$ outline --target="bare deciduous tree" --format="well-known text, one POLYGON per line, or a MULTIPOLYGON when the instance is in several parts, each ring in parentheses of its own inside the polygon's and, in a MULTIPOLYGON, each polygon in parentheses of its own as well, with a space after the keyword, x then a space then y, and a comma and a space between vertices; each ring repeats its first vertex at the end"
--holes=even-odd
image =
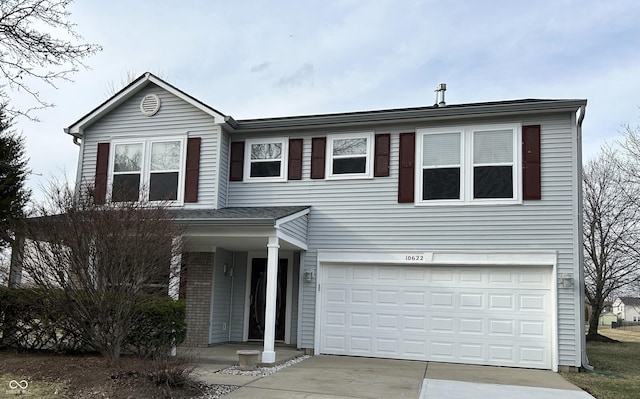
POLYGON ((99 45, 87 43, 77 43, 83 38, 75 31, 76 25, 69 20, 70 14, 68 7, 72 0, 1 0, 0 5, 0 71, 2 79, 0 83, 0 103, 7 104, 10 96, 5 90, 25 92, 29 94, 35 102, 34 106, 22 111, 12 107, 6 110, 11 117, 23 115, 35 120, 29 111, 53 106, 42 98, 37 90, 31 84, 35 81, 40 81, 54 87, 59 80, 70 80, 70 75, 83 66, 82 59, 101 50, 99 45))
POLYGON ((589 320, 588 337, 595 338, 597 335, 599 318, 604 306, 604 301, 613 293, 639 280, 640 274, 638 267, 640 263, 640 207, 638 201, 638 186, 630 183, 621 167, 624 158, 611 148, 605 146, 596 158, 587 163, 583 172, 584 215, 583 226, 585 259, 584 260, 586 297, 592 308, 589 320))
POLYGON ((640 125, 634 128, 630 125, 626 125, 624 128, 625 132, 625 136, 620 144, 624 151, 624 162, 620 165, 625 172, 628 182, 632 184, 640 185, 640 125))
POLYGON ((180 253, 179 240, 181 233, 165 206, 141 202, 111 203, 104 205, 94 205, 88 190, 83 190, 83 195, 78 196, 66 185, 52 184, 46 204, 37 207, 35 217, 27 219, 21 227, 21 231, 27 239, 23 259, 23 270, 27 277, 35 286, 51 291, 52 303, 60 303, 89 344, 117 366, 119 360, 123 342, 135 318, 134 308, 147 298, 148 290, 159 289, 166 294, 171 277, 177 273, 174 257, 180 253))

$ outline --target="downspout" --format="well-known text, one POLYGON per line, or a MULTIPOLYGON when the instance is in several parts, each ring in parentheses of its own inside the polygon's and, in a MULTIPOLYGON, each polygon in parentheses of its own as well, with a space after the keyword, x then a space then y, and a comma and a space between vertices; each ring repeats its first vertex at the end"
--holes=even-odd
MULTIPOLYGON (((585 298, 584 263, 583 242, 583 216, 582 185, 582 124, 585 116, 586 106, 582 105, 579 109, 579 114, 576 126, 577 130, 577 164, 579 168, 578 173, 578 189, 580 201, 578 201, 578 225, 580 234, 578 238, 579 248, 578 257, 579 267, 579 271, 580 311, 579 316, 581 321, 584 316, 585 298)), ((586 335, 582 327, 581 340, 582 364, 582 368, 588 371, 593 371, 593 367, 589 363, 586 348, 586 335)), ((582 321, 580 324, 583 325, 582 321)))
MULTIPOLYGON (((80 140, 79 136, 72 135, 74 144, 79 147, 79 153, 76 174, 76 180, 75 185, 76 195, 79 195, 81 187, 82 166, 84 153, 84 140, 80 140)), ((71 134, 68 128, 64 128, 65 133, 71 134)), ((82 135, 82 130, 81 133, 82 135)))

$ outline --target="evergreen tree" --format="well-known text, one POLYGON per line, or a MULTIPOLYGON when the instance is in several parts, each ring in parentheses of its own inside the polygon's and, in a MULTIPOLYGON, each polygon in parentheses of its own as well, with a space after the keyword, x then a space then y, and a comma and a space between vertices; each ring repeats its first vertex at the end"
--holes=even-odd
POLYGON ((24 138, 13 130, 11 121, 4 112, 4 107, 0 106, 0 249, 10 246, 13 238, 12 221, 23 216, 24 209, 30 198, 31 191, 24 186, 29 173, 25 151, 24 138))

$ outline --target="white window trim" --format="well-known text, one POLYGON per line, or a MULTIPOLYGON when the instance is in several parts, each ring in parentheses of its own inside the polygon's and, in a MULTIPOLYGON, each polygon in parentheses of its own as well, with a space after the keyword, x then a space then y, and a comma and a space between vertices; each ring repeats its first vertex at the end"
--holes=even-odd
POLYGON ((424 128, 416 129, 417 134, 415 172, 415 206, 464 205, 497 205, 518 204, 522 203, 522 160, 521 149, 522 125, 518 123, 506 123, 504 124, 471 125, 436 128, 424 128), (492 130, 504 130, 509 129, 514 131, 513 142, 513 193, 514 197, 503 199, 499 198, 473 199, 473 132, 492 130), (460 199, 452 200, 422 200, 423 182, 422 176, 423 166, 423 139, 425 135, 432 134, 450 133, 461 132, 461 142, 460 199))
POLYGON ((244 163, 243 168, 245 172, 243 182, 282 182, 287 181, 288 147, 288 137, 277 137, 275 138, 247 139, 245 142, 244 155, 244 163), (281 144, 282 146, 280 170, 280 176, 266 177, 251 177, 251 144, 281 144))
POLYGON ((178 176, 177 199, 172 201, 167 201, 168 205, 175 206, 180 206, 184 204, 184 187, 186 160, 186 135, 180 135, 178 136, 162 136, 150 138, 146 137, 140 137, 123 139, 119 138, 112 139, 110 143, 109 160, 109 171, 107 185, 107 195, 108 201, 111 201, 112 196, 114 169, 116 146, 122 144, 142 144, 143 157, 138 201, 146 201, 152 203, 160 203, 164 201, 148 201, 149 192, 151 157, 151 143, 179 141, 181 146, 181 156, 179 165, 178 176))
POLYGON ((326 179, 329 180, 362 179, 369 179, 373 177, 374 132, 364 132, 362 133, 339 134, 333 135, 328 135, 327 138, 326 156, 327 160, 326 173, 326 179), (334 140, 349 139, 356 139, 359 138, 366 138, 367 140, 365 159, 365 173, 353 173, 333 174, 333 144, 334 140))

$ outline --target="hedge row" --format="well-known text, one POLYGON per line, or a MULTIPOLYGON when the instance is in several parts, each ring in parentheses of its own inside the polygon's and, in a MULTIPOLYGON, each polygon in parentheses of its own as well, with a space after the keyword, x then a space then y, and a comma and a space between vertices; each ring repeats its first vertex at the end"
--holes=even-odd
MULTIPOLYGON (((0 286, 0 347, 30 350, 51 350, 59 352, 85 352, 94 351, 89 341, 74 327, 74 323, 53 302, 57 301, 56 292, 31 289, 10 289, 0 286)), ((147 356, 165 352, 173 345, 182 343, 186 336, 186 325, 185 318, 186 306, 184 301, 175 301, 167 297, 147 296, 136 309, 131 328, 127 336, 123 349, 125 353, 134 353, 147 356)))

